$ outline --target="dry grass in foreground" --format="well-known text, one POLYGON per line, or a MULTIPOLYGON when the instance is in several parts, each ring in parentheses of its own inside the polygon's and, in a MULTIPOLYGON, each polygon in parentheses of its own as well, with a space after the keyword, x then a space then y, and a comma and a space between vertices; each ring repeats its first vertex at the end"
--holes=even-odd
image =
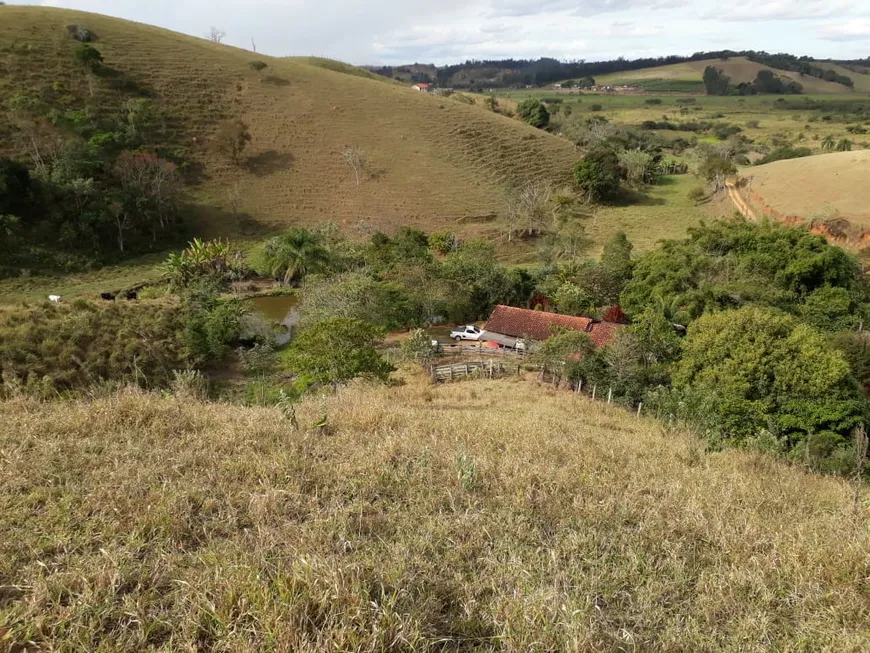
POLYGON ((133 392, 110 398, 43 404, 11 399, 0 408, 0 649, 70 651, 380 651, 384 650, 623 651, 860 651, 870 646, 870 556, 867 506, 857 511, 848 482, 809 475, 759 455, 730 451, 705 455, 699 441, 620 411, 514 379, 432 387, 415 376, 399 388, 358 387, 307 400, 298 410, 302 431, 294 431, 277 410, 190 402, 133 392), (327 413, 325 430, 305 429, 327 413))

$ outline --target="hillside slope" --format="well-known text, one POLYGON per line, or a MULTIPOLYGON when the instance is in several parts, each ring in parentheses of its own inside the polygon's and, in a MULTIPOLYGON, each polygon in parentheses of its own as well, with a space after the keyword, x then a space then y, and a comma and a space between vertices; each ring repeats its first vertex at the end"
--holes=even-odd
POLYGON ((870 226, 870 150, 840 152, 775 162, 746 170, 742 174, 752 177, 751 198, 757 209, 763 207, 762 213, 774 210, 783 216, 795 216, 801 218, 842 217, 865 229, 870 226))
POLYGON ((397 387, 358 387, 305 401, 296 411, 303 430, 295 430, 278 410, 202 403, 130 392, 91 401, 33 403, 23 400, 0 401, 0 576, 5 590, 0 608, 0 641, 51 650, 411 651, 536 650, 752 651, 864 650, 870 642, 870 573, 866 513, 854 507, 853 489, 846 481, 809 475, 759 454, 734 451, 704 454, 703 443, 622 410, 519 380, 469 382, 435 387, 416 374, 397 387), (307 428, 326 414, 326 428, 307 428))
MULTIPOLYGON (((17 107, 39 106, 57 112, 95 107, 124 118, 127 100, 144 96, 165 115, 155 144, 178 155, 195 168, 205 166, 194 197, 202 206, 200 227, 207 233, 231 232, 239 225, 230 215, 228 189, 235 188, 236 202, 252 219, 272 226, 333 220, 349 228, 364 220, 368 228, 391 228, 403 223, 433 228, 456 227, 456 218, 488 215, 503 210, 507 186, 541 178, 560 183, 568 180, 577 154, 570 143, 484 109, 443 98, 428 97, 364 71, 346 74, 342 65, 304 60, 271 58, 148 26, 92 14, 47 8, 1 6, 0 11, 0 48, 5 52, 0 94, 17 100, 17 107), (234 169, 206 146, 222 119, 240 118, 248 124, 253 137, 241 169, 234 169), (72 56, 77 43, 67 36, 66 24, 77 24, 93 31, 110 77, 97 79, 91 96, 87 78, 72 56), (359 187, 350 168, 342 159, 342 151, 352 145, 364 150, 369 164, 359 187), (269 64, 261 82, 247 65, 256 58, 269 64)), ((0 152, 25 156, 24 140, 6 112, 0 119, 0 152)))
MULTIPOLYGON (((722 70, 730 77, 733 84, 744 82, 752 82, 760 70, 769 70, 781 77, 791 79, 800 83, 807 94, 837 94, 848 93, 849 89, 843 85, 808 76, 802 76, 798 73, 774 69, 764 65, 750 61, 744 57, 735 57, 725 61, 714 59, 688 62, 596 77, 598 84, 621 84, 639 80, 652 80, 689 81, 702 82, 703 74, 706 67, 712 65, 722 70)), ((865 90, 865 86, 870 85, 870 76, 862 75, 850 71, 842 72, 854 79, 856 90, 865 90)), ((823 64, 827 68, 832 68, 840 72, 844 70, 832 65, 823 64)))

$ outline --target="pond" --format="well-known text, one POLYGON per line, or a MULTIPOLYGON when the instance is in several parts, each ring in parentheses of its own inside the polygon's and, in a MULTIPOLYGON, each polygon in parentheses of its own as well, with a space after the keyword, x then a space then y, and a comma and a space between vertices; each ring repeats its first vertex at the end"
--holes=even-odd
POLYGON ((283 326, 284 330, 277 335, 276 340, 277 345, 286 344, 292 336, 293 328, 299 323, 300 313, 298 309, 299 298, 295 295, 272 295, 255 297, 243 300, 243 304, 252 312, 263 317, 268 323, 283 326))

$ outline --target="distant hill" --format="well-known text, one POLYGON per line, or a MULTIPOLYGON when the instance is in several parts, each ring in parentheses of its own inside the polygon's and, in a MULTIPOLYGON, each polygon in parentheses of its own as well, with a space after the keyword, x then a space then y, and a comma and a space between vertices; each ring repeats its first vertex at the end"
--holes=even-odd
MULTIPOLYGON (((731 78, 732 85, 752 82, 760 70, 770 70, 781 77, 793 80, 802 85, 804 93, 848 93, 851 89, 842 84, 791 71, 778 69, 750 60, 745 57, 736 57, 725 60, 719 59, 709 59, 673 64, 624 73, 617 73, 595 77, 598 84, 619 85, 637 85, 653 91, 686 90, 704 91, 703 74, 706 66, 715 66, 731 78)), ((870 76, 857 73, 832 64, 824 64, 827 68, 850 77, 857 91, 870 90, 870 76)))
POLYGON ((99 131, 125 127, 131 100, 145 100, 154 113, 148 147, 179 163, 188 173, 194 206, 189 210, 201 236, 237 233, 241 220, 231 209, 233 203, 245 217, 268 226, 317 223, 328 219, 361 233, 408 224, 432 229, 484 230, 471 219, 503 211, 509 187, 537 178, 564 183, 578 154, 572 144, 509 118, 447 98, 427 96, 353 66, 316 58, 276 59, 145 25, 88 13, 40 7, 0 6, 0 98, 5 99, 0 119, 0 153, 28 160, 28 140, 20 125, 36 121, 54 138, 68 133, 62 125, 90 119, 99 131), (220 122, 239 118, 249 125, 252 139, 237 170, 208 147, 220 122), (69 37, 66 26, 74 24, 92 31, 104 60, 104 71, 90 81, 73 56, 78 43, 69 37), (341 153, 351 145, 364 150, 368 164, 359 185, 341 153), (256 58, 268 64, 260 79, 248 64, 256 58))
MULTIPOLYGON (((693 74, 716 60, 727 64, 729 60, 757 64, 761 69, 770 68, 785 77, 799 80, 805 87, 807 92, 847 92, 853 87, 858 90, 864 90, 864 85, 853 84, 852 77, 866 73, 866 62, 844 62, 824 61, 784 54, 770 54, 765 52, 724 50, 712 52, 701 52, 688 56, 672 56, 653 58, 628 59, 622 58, 604 61, 560 61, 549 57, 535 60, 471 60, 464 63, 439 67, 429 67, 428 73, 441 86, 479 90, 517 86, 541 86, 561 81, 592 76, 599 82, 611 83, 615 80, 647 80, 648 85, 654 79, 672 80, 666 90, 685 91, 697 91, 700 85, 700 75, 693 74), (676 84, 671 69, 691 74, 683 85, 676 84), (658 78, 653 70, 663 70, 658 78), (815 84, 815 80, 829 83, 815 84)), ((410 66, 371 68, 380 74, 397 79, 404 79, 398 72, 410 66)), ((650 90, 663 90, 652 85, 650 90)), ((870 79, 864 81, 870 86, 870 79)))
POLYGON ((870 176, 870 149, 850 152, 840 152, 775 162, 753 168, 741 174, 753 176, 751 187, 751 199, 755 208, 781 218, 817 219, 844 218, 854 225, 864 230, 870 229, 870 186, 866 183, 870 176))

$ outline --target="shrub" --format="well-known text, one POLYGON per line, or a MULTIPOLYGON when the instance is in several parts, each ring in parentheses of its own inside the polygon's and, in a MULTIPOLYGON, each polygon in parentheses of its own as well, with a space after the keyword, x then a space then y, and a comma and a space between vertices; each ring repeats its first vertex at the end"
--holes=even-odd
POLYGON ((444 231, 440 231, 429 234, 428 241, 429 248, 438 253, 444 255, 456 250, 459 244, 456 235, 451 232, 444 231))
POLYGON ((436 350, 432 343, 432 338, 422 329, 416 329, 408 338, 402 341, 401 348, 403 356, 408 360, 418 362, 424 365, 428 365, 436 356, 436 350))
POLYGON ((393 367, 381 357, 376 348, 377 343, 383 338, 384 333, 381 329, 352 318, 329 318, 300 333, 285 353, 283 360, 289 369, 299 374, 309 376, 315 383, 338 385, 359 377, 386 382, 393 367))
POLYGON ((549 124, 550 119, 550 115, 545 105, 539 100, 532 98, 528 98, 518 104, 516 114, 524 121, 534 127, 543 128, 549 124))
POLYGON ((143 386, 164 387, 172 380, 172 370, 186 368, 193 362, 185 345, 183 313, 178 306, 166 302, 108 303, 94 304, 81 300, 67 305, 28 306, 0 311, 0 371, 5 379, 17 379, 23 387, 43 393, 46 388, 52 392, 79 389, 106 381, 133 382, 143 386))
POLYGON ((698 203, 704 200, 709 196, 705 187, 701 185, 694 187, 688 191, 687 198, 697 203, 698 203))
POLYGON ((610 149, 599 148, 591 152, 575 165, 574 172, 574 184, 581 189, 591 201, 599 201, 613 199, 618 193, 620 188, 621 172, 617 155, 610 149))
POLYGON ((723 436, 739 440, 756 435, 766 428, 792 448, 814 433, 830 432, 845 436, 861 423, 866 411, 866 401, 854 383, 849 366, 843 354, 829 347, 820 333, 781 311, 753 307, 703 316, 691 325, 683 345, 683 357, 674 370, 674 388, 690 389, 705 396, 723 436))

